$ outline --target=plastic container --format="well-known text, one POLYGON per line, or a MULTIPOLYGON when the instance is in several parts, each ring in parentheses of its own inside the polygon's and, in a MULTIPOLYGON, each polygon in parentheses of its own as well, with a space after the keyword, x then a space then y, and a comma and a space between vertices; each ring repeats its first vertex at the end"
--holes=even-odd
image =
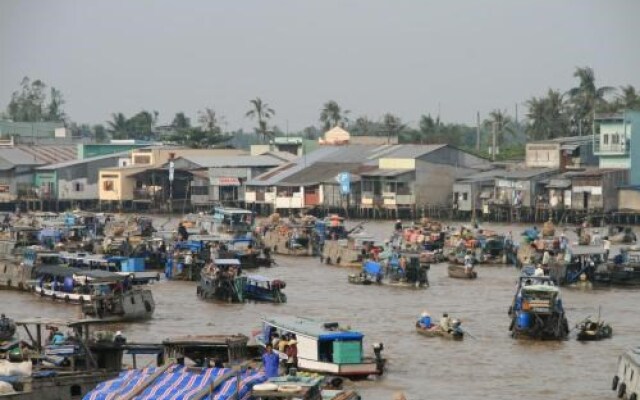
POLYGON ((517 324, 518 328, 522 329, 526 329, 531 327, 532 323, 532 313, 523 312, 518 315, 517 320, 517 324))
POLYGON ((362 362, 362 347, 360 341, 339 341, 337 340, 333 342, 333 361, 336 363, 352 363, 354 364, 362 362))

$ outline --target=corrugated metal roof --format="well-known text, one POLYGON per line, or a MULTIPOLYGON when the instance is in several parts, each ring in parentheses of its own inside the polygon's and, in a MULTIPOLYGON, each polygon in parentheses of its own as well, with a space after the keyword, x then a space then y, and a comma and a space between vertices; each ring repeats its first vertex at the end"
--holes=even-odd
POLYGON ((129 151, 124 151, 126 152, 122 152, 105 155, 98 156, 86 158, 87 159, 74 160, 53 164, 51 164, 37 168, 37 170, 51 170, 65 168, 101 160, 112 158, 120 158, 129 156, 129 151))
POLYGON ((322 147, 310 153, 298 158, 292 162, 277 167, 272 170, 258 176, 247 183, 247 185, 260 186, 268 186, 273 185, 317 162, 327 156, 337 151, 340 147, 322 147))
POLYGON ((58 163, 77 159, 77 145, 72 145, 18 145, 14 147, 36 157, 36 159, 46 164, 58 163))
POLYGON ((393 146, 393 150, 387 154, 381 158, 418 158, 424 155, 447 146, 446 144, 438 144, 436 145, 399 145, 393 146))
POLYGON ((528 179, 540 175, 550 173, 557 171, 557 169, 551 168, 534 168, 536 169, 530 168, 532 169, 526 169, 509 171, 499 175, 500 177, 508 179, 528 179))
POLYGON ((328 163, 322 162, 306 168, 288 177, 277 183, 277 185, 305 185, 322 183, 334 180, 337 175, 342 172, 347 172, 358 175, 367 167, 363 167, 361 163, 328 163))
POLYGON ((491 180, 498 176, 502 176, 506 171, 503 169, 495 169, 491 170, 479 172, 462 178, 456 182, 478 182, 482 181, 491 180))
POLYGON ((390 177, 394 177, 402 175, 408 173, 415 172, 411 169, 381 169, 377 168, 370 171, 363 172, 361 175, 364 176, 371 176, 390 177))
POLYGON ((266 155, 252 156, 248 155, 244 156, 196 156, 187 155, 179 157, 205 168, 234 167, 266 167, 277 166, 283 163, 283 161, 272 156, 266 155))
MULTIPOLYGON (((39 160, 31 154, 28 153, 18 148, 14 147, 9 147, 5 148, 0 148, 0 158, 8 164, 13 166, 20 165, 39 165, 44 163, 39 160)), ((13 167, 9 167, 8 169, 13 167)))

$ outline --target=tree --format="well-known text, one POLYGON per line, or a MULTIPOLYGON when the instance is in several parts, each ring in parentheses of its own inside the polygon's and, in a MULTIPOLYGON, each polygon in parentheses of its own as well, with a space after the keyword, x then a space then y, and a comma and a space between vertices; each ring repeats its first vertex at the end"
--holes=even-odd
POLYGON ((321 136, 321 132, 320 131, 317 127, 313 126, 308 126, 302 130, 302 135, 305 139, 314 140, 320 137, 321 136))
POLYGON ((537 98, 533 97, 527 101, 528 111, 527 116, 529 120, 526 131, 529 138, 538 140, 555 138, 565 136, 570 132, 569 126, 570 120, 566 104, 562 93, 549 89, 546 97, 537 98))
POLYGON ((171 126, 178 131, 188 129, 191 127, 190 119, 182 112, 178 112, 174 117, 173 122, 172 120, 171 126))
POLYGON ((436 143, 440 140, 439 133, 440 121, 438 116, 435 120, 430 114, 428 115, 422 115, 419 122, 419 126, 420 142, 432 143, 436 143))
POLYGON ((269 119, 275 115, 275 111, 266 103, 262 101, 258 96, 256 99, 252 99, 250 102, 252 109, 246 112, 245 116, 253 119, 257 119, 258 125, 256 128, 256 132, 259 136, 261 135, 263 140, 267 140, 268 138, 273 137, 273 133, 269 131, 267 123, 269 119))
POLYGON ((325 131, 337 126, 343 126, 348 123, 348 119, 346 115, 351 111, 347 110, 343 110, 336 101, 330 100, 323 105, 320 116, 320 120, 323 124, 323 127, 325 131))
POLYGON ((124 139, 128 138, 129 134, 129 125, 127 119, 123 113, 112 113, 112 121, 107 121, 108 129, 114 139, 124 139))
POLYGON ((406 129, 406 125, 402 123, 400 118, 390 113, 386 113, 382 118, 382 126, 383 132, 385 132, 389 143, 390 142, 390 138, 395 136, 396 138, 402 132, 406 129))
POLYGON ((578 125, 580 130, 584 129, 583 127, 591 126, 593 119, 594 113, 607 105, 606 96, 615 92, 615 89, 609 86, 597 87, 595 81, 595 75, 593 70, 589 67, 577 67, 573 75, 579 82, 578 86, 570 89, 568 93, 571 97, 573 120, 578 125))
POLYGON ((625 86, 620 86, 620 94, 616 98, 616 111, 631 110, 635 110, 640 111, 640 96, 637 92, 634 86, 630 85, 625 86))
POLYGON ((13 121, 20 122, 63 121, 65 116, 62 107, 64 102, 61 91, 51 87, 49 103, 47 105, 47 98, 46 91, 47 85, 39 79, 31 81, 29 77, 24 77, 20 83, 21 89, 12 93, 11 99, 7 109, 7 114, 13 121))
POLYGON ((491 154, 495 160, 496 148, 500 148, 505 141, 507 135, 514 136, 513 123, 512 119, 503 111, 497 109, 489 113, 489 117, 484 121, 484 125, 491 128, 495 136, 492 140, 492 150, 491 154))
POLYGON ((95 140, 99 143, 106 142, 108 137, 107 131, 106 130, 104 126, 100 124, 98 124, 93 126, 93 133, 95 140))
POLYGON ((349 128, 350 133, 356 136, 376 136, 380 133, 380 129, 379 124, 373 121, 366 116, 359 116, 355 121, 349 128))

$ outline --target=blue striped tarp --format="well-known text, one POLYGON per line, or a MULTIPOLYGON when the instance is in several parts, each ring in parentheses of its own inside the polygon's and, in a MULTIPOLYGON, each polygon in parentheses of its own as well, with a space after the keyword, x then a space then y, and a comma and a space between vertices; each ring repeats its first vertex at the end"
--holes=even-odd
MULTIPOLYGON (((133 399, 136 400, 188 400, 203 389, 208 387, 219 377, 230 372, 230 369, 213 368, 205 369, 196 372, 177 365, 169 368, 156 378, 153 383, 133 399)), ((134 391, 137 385, 155 373, 158 368, 146 368, 141 370, 133 370, 122 372, 118 378, 102 383, 85 396, 83 400, 115 400, 126 396, 134 391)), ((247 371, 241 375, 239 387, 237 387, 237 380, 235 376, 225 381, 206 399, 211 400, 230 400, 239 388, 239 399, 248 398, 253 385, 264 382, 267 378, 262 372, 254 371, 247 371)))

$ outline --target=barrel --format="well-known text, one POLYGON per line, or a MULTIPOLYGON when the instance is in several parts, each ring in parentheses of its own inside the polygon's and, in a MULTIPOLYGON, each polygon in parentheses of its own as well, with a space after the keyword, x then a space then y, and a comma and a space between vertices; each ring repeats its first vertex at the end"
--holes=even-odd
POLYGON ((73 292, 74 286, 74 282, 73 277, 65 277, 63 287, 65 292, 69 293, 73 292))
POLYGON ((525 329, 531 327, 532 321, 532 317, 531 313, 525 312, 523 312, 519 314, 517 318, 517 322, 518 328, 523 329, 525 329))

